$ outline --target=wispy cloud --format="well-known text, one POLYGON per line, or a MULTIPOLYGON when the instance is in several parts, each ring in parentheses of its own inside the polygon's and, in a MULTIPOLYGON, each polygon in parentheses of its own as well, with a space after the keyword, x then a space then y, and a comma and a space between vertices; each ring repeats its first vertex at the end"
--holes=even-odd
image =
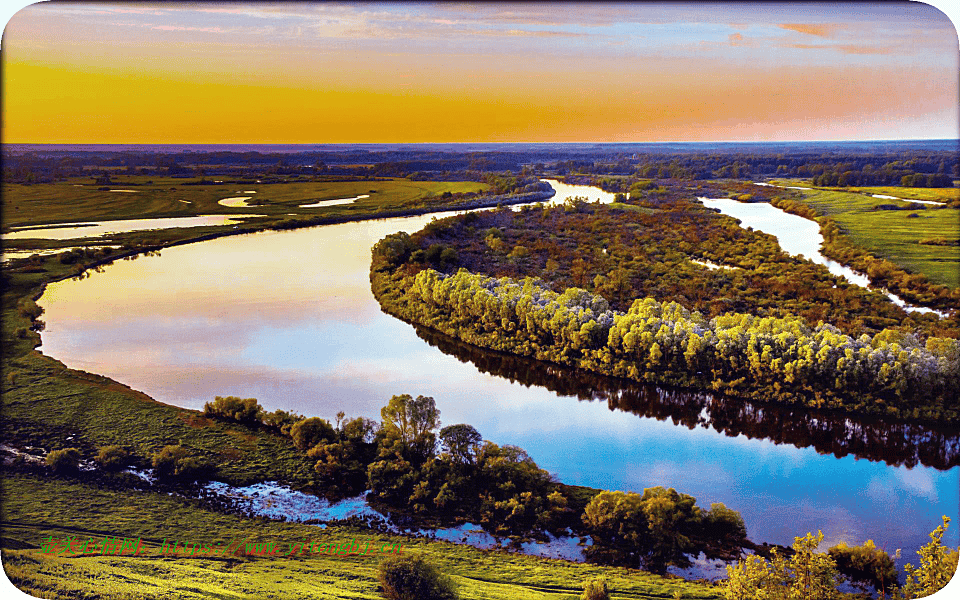
POLYGON ((155 25, 148 27, 153 30, 164 31, 198 32, 213 33, 228 33, 228 31, 219 27, 200 27, 184 26, 162 25, 155 25))
POLYGON ((793 23, 780 23, 778 27, 788 30, 804 34, 827 38, 832 38, 841 26, 837 24, 815 24, 793 23))
POLYGON ((889 47, 885 47, 866 45, 844 44, 802 44, 794 43, 792 44, 782 44, 777 47, 801 49, 824 50, 830 50, 849 55, 882 55, 891 54, 895 51, 889 47))

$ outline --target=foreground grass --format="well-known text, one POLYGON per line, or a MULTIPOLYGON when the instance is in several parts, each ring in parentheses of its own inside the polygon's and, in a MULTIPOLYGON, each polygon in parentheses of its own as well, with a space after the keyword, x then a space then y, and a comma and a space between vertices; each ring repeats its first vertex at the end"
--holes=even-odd
MULTIPOLYGON (((812 207, 818 214, 831 217, 854 244, 909 271, 925 275, 933 282, 952 287, 960 287, 960 245, 941 245, 919 242, 935 240, 957 240, 960 235, 960 210, 927 205, 910 207, 905 203, 896 200, 880 199, 851 191, 815 190, 790 190, 800 195, 804 203, 812 207), (884 205, 905 208, 900 210, 885 210, 878 207, 884 205)), ((891 196, 906 197, 904 191, 926 191, 933 192, 926 199, 935 199, 933 195, 951 193, 956 194, 956 190, 938 190, 922 188, 890 188, 891 196)))
POLYGON ((147 548, 156 550, 164 538, 220 544, 235 540, 274 541, 286 549, 287 542, 373 540, 372 545, 402 543, 404 551, 424 553, 457 582, 461 599, 579 599, 584 579, 605 576, 615 598, 657 599, 662 598, 711 599, 721 597, 714 586, 658 576, 630 569, 603 567, 472 548, 468 546, 371 532, 367 530, 333 525, 323 529, 308 525, 244 518, 207 510, 195 501, 147 492, 127 491, 123 493, 75 480, 45 480, 29 474, 6 473, 2 481, 3 555, 6 574, 19 588, 42 597, 71 598, 381 598, 376 579, 377 557, 337 557, 318 554, 307 557, 277 557, 199 558, 143 556, 46 556, 37 549, 43 537, 75 535, 83 539, 106 536, 140 537, 147 548))

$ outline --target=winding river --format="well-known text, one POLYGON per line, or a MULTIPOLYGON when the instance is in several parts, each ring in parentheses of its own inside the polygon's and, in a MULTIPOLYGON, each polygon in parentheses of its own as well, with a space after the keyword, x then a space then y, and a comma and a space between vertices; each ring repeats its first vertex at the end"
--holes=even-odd
MULTIPOLYGON (((379 419, 379 410, 394 393, 434 396, 444 424, 471 423, 490 441, 524 447, 538 464, 567 483, 634 491, 661 484, 695 496, 702 507, 720 501, 743 514, 750 539, 789 545, 795 536, 822 529, 827 543, 873 541, 892 552, 902 547, 904 561, 918 562, 915 553, 944 514, 956 518, 960 495, 960 439, 957 432, 787 410, 727 400, 705 393, 668 390, 590 375, 474 349, 383 314, 369 289, 368 271, 372 244, 391 232, 417 230, 440 214, 347 223, 308 229, 227 237, 163 250, 161 255, 116 263, 86 279, 52 283, 39 302, 46 309, 42 351, 75 368, 102 373, 162 401, 196 409, 217 395, 255 396, 268 411, 278 408, 331 418, 339 411, 379 419)), ((556 204, 571 195, 610 201, 613 196, 595 188, 557 184, 556 204)), ((957 546, 957 528, 950 528, 945 542, 957 546)))

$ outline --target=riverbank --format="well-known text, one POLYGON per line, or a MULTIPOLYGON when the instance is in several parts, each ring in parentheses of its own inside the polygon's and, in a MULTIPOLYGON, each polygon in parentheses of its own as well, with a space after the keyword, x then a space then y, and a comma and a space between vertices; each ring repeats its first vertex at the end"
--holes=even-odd
POLYGON ((161 546, 164 539, 203 541, 225 547, 239 539, 261 544, 280 539, 324 544, 346 539, 365 539, 376 545, 403 546, 403 552, 425 554, 458 584, 458 595, 465 600, 482 599, 561 600, 579 595, 585 580, 603 576, 614 594, 645 600, 679 597, 692 600, 712 600, 722 598, 716 586, 657 576, 641 571, 540 558, 496 550, 480 550, 464 545, 395 535, 342 525, 315 526, 258 519, 247 519, 206 509, 194 501, 162 494, 116 490, 59 478, 51 479, 5 473, 1 482, 4 501, 3 555, 6 574, 19 588, 42 597, 73 597, 88 593, 112 600, 142 597, 145 592, 155 598, 208 598, 212 595, 277 595, 281 597, 305 597, 319 594, 326 598, 379 599, 377 572, 378 560, 363 556, 338 557, 319 553, 308 556, 216 557, 88 556, 78 559, 62 556, 43 556, 37 549, 44 538, 74 536, 82 540, 119 536, 138 538, 148 546, 161 546))

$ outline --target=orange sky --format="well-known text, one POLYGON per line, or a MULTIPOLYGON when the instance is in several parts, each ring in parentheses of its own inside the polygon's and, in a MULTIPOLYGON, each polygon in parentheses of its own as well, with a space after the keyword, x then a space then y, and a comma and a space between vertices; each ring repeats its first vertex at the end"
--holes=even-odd
POLYGON ((47 3, 26 7, 9 22, 3 39, 4 143, 270 143, 756 140, 957 138, 958 42, 951 22, 935 9, 920 4, 784 5, 622 4, 601 5, 501 4, 463 5, 377 4, 137 4, 47 3))

